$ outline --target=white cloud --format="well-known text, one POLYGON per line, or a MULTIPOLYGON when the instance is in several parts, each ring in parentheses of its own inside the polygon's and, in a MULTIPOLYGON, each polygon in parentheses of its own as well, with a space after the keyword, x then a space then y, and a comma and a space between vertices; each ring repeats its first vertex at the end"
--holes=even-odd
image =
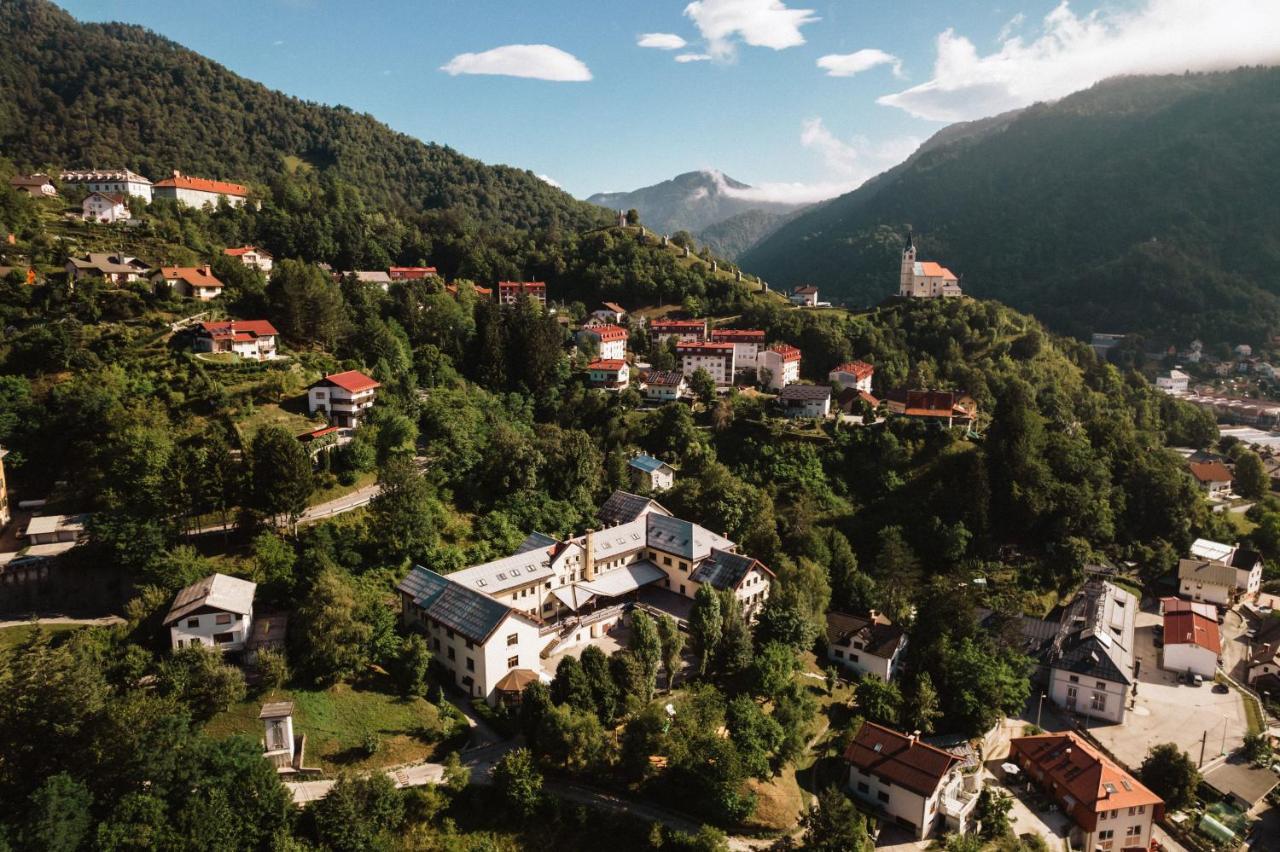
POLYGON ((272 42, 273 47, 274 46, 281 46, 285 44, 284 40, 278 39, 272 42))
POLYGON ((479 53, 461 53, 451 60, 440 69, 454 76, 465 74, 501 75, 561 82, 591 81, 592 75, 586 64, 571 54, 552 46, 544 44, 514 44, 499 47, 479 53))
POLYGON ((767 47, 777 50, 798 46, 805 43, 800 27, 819 20, 810 9, 790 9, 780 0, 695 0, 686 6, 684 14, 693 21, 708 44, 708 53, 718 59, 729 59, 735 54, 735 38, 750 46, 767 47))
POLYGON ((1008 21, 1003 26, 997 36, 997 41, 1002 42, 1007 40, 1022 26, 1025 21, 1025 14, 1022 12, 1018 12, 1008 21))
POLYGON ((968 120, 1046 100, 1053 100, 1112 76, 1128 74, 1156 74, 1229 69, 1243 65, 1265 65, 1280 62, 1280 6, 1272 0, 1147 0, 1136 11, 1101 10, 1077 16, 1065 0, 1043 19, 1040 34, 1029 40, 1009 34, 1022 22, 1011 21, 999 40, 999 49, 983 57, 969 39, 948 28, 937 37, 937 54, 932 80, 881 98, 877 102, 902 109, 918 117, 942 121, 968 120))
POLYGON ((712 59, 711 55, 707 54, 693 53, 683 53, 675 56, 675 61, 679 63, 685 63, 707 61, 712 59))
POLYGON ((685 47, 687 43, 683 38, 678 35, 669 33, 648 33, 640 35, 637 39, 638 46, 646 48, 652 48, 664 50, 675 50, 685 47))
POLYGON ((881 65, 890 65, 895 76, 902 77, 901 61, 898 57, 878 49, 862 49, 850 54, 831 54, 820 57, 817 61, 817 66, 826 70, 829 77, 849 77, 881 65))
POLYGON ((561 184, 549 176, 544 174, 537 174, 536 177, 551 186, 558 189, 562 189, 561 184))

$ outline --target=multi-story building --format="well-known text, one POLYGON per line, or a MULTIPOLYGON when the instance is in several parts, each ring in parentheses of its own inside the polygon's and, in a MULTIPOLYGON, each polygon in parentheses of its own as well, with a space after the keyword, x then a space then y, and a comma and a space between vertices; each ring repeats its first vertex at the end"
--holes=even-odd
POLYGON ((248 189, 243 185, 217 180, 187 176, 175 170, 172 176, 154 184, 153 193, 156 198, 173 200, 190 207, 215 207, 224 199, 233 206, 242 206, 248 198, 248 189))
POLYGON ((679 342, 676 347, 676 354, 681 363, 681 372, 686 378, 692 376, 699 368, 709 373, 717 386, 726 387, 733 383, 735 374, 735 346, 731 343, 695 342, 679 342))
POLYGON ((633 484, 637 488, 648 491, 661 491, 671 488, 674 483, 675 469, 669 464, 659 459, 644 453, 639 453, 627 461, 633 484))
POLYGON ((63 171, 60 176, 61 182, 83 185, 89 192, 98 192, 108 194, 120 194, 138 197, 150 202, 153 197, 153 185, 150 180, 127 169, 109 169, 105 170, 75 170, 63 171))
POLYGON ((642 378, 643 394, 646 400, 657 402, 666 402, 677 401, 688 396, 688 383, 683 373, 679 371, 650 371, 642 378))
POLYGON ((853 361, 840 364, 828 372, 829 382, 838 383, 845 389, 852 389, 858 392, 871 393, 871 385, 874 374, 874 366, 861 361, 853 361))
POLYGON ((404 281, 425 280, 437 276, 437 267, 393 267, 388 268, 388 275, 392 281, 404 281))
POLYGON ((1216 611, 1212 615, 1196 610, 1196 606, 1208 606, 1179 600, 1165 607, 1162 632, 1164 646, 1163 651, 1162 668, 1172 672, 1197 674, 1207 679, 1212 679, 1218 667, 1222 651, 1221 639, 1216 611))
POLYGON ((819 291, 816 286, 808 285, 796 288, 788 298, 790 302, 794 305, 802 307, 816 307, 819 303, 819 291))
POLYGON ((224 249, 224 254, 229 257, 237 259, 246 267, 257 269, 269 275, 273 267, 273 256, 265 250, 254 246, 244 246, 244 247, 224 249))
POLYGON ((277 356, 277 331, 267 320, 231 320, 216 322, 201 322, 194 328, 193 349, 198 352, 232 352, 243 358, 256 361, 274 360, 277 356))
POLYGON ((527 296, 535 301, 545 309, 547 302, 547 288, 545 282, 499 282, 497 286, 499 305, 517 305, 523 296, 527 296))
POLYGON ((707 340, 707 324, 705 320, 674 320, 670 319, 660 320, 655 319, 648 322, 647 327, 651 343, 656 344, 664 342, 670 338, 674 338, 679 342, 701 342, 707 340))
POLYGON ((892 680, 907 642, 905 630, 874 609, 864 616, 831 611, 826 615, 827 659, 849 673, 861 676, 873 676, 885 681, 892 680))
POLYGON ((202 301, 209 301, 222 294, 223 283, 213 275, 210 267, 206 265, 201 267, 162 267, 152 273, 151 280, 155 286, 166 285, 174 293, 185 298, 192 298, 202 301))
POLYGON ((169 628, 172 648, 201 645, 225 651, 242 651, 252 631, 253 619, 253 606, 256 583, 216 572, 179 591, 162 624, 169 628))
POLYGON ((131 216, 127 203, 127 197, 123 194, 109 194, 98 192, 94 192, 86 196, 82 203, 82 209, 81 218, 85 221, 107 224, 128 221, 131 216))
POLYGON ((712 329, 710 341, 718 343, 733 343, 735 351, 735 365, 738 370, 755 370, 759 366, 758 357, 765 344, 765 332, 761 330, 745 329, 712 329))
POLYGON ((801 362, 801 350, 786 343, 776 343, 759 353, 758 360, 760 378, 769 389, 776 391, 798 381, 801 362))
POLYGON ((785 417, 825 418, 830 416, 831 410, 832 393, 830 386, 802 384, 795 383, 785 386, 779 392, 777 400, 785 417))
POLYGON ((624 390, 630 385, 630 367, 624 359, 598 359, 587 365, 588 379, 593 387, 609 390, 624 390))
POLYGON ((578 334, 579 342, 585 344, 589 343, 595 346, 598 358, 602 360, 622 360, 626 359, 628 334, 626 329, 616 325, 608 324, 589 324, 581 328, 578 334))
POLYGON ((963 294, 957 277, 948 269, 934 262, 924 261, 917 261, 913 235, 909 232, 907 236, 900 267, 900 296, 908 298, 955 298, 963 294))
MULTIPOLYGON (((1200 560, 1228 565, 1234 572, 1234 592, 1229 596, 1231 600, 1243 599, 1248 600, 1256 598, 1261 588, 1263 561, 1261 555, 1255 551, 1241 548, 1238 544, 1231 545, 1198 538, 1189 549, 1192 560, 1200 560)), ((1194 598, 1191 586, 1181 593, 1194 598)), ((1223 603, 1215 598, 1214 603, 1223 603)))
POLYGON ((107 253, 91 253, 85 258, 69 258, 65 267, 70 285, 85 278, 97 277, 112 285, 119 285, 136 282, 145 278, 151 269, 146 264, 134 257, 114 255, 107 253))
POLYGON ((1190 379, 1190 375, 1180 369, 1175 368, 1170 370, 1159 373, 1156 379, 1156 388, 1164 392, 1173 395, 1183 395, 1188 392, 1190 379))
POLYGON ((1124 721, 1130 690, 1136 679, 1134 664, 1134 641, 1138 600, 1132 593, 1105 581, 1095 579, 1087 582, 1063 612, 1045 658, 1048 674, 1048 695, 1053 702, 1071 712, 1118 723, 1124 721))
POLYGON ((55 198, 58 193, 49 176, 43 173, 28 175, 14 175, 10 180, 10 187, 18 192, 23 193, 35 198, 55 198))
POLYGON ((308 403, 310 413, 323 412, 333 424, 348 428, 358 427, 366 411, 373 406, 380 383, 358 371, 352 370, 327 376, 308 387, 308 403))

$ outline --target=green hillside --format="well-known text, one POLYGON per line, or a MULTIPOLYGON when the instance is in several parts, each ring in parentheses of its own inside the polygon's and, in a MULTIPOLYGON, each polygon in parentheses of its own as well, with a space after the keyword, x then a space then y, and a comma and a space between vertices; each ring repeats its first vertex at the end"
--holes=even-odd
POLYGON ((1052 103, 941 133, 908 161, 857 190, 802 214, 742 256, 742 266, 778 286, 813 281, 827 296, 856 305, 876 303, 895 291, 902 235, 909 225, 920 235, 921 258, 940 261, 962 276, 967 294, 998 299, 1035 314, 1057 330, 1083 336, 1093 330, 1141 332, 1170 340, 1260 341, 1280 322, 1280 200, 1273 191, 1280 183, 1280 69, 1243 69, 1228 73, 1115 79, 1052 103))

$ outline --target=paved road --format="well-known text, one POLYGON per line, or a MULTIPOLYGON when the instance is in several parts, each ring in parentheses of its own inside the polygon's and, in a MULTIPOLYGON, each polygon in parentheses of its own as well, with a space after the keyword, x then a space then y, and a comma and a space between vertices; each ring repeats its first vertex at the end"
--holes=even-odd
POLYGON ((38 617, 34 619, 30 617, 20 617, 17 613, 10 616, 0 614, 0 618, 5 618, 9 620, 0 620, 0 629, 24 626, 30 625, 34 621, 40 624, 47 625, 67 624, 89 626, 106 626, 125 623, 125 619, 116 615, 112 615, 94 618, 79 618, 60 615, 53 615, 38 617))
MULTIPOLYGON (((368 504, 382 490, 379 484, 371 484, 357 489, 343 496, 310 507, 304 511, 299 520, 299 525, 304 525, 334 516, 368 504)), ((192 531, 193 536, 226 531, 237 526, 233 520, 227 523, 212 524, 197 528, 192 531)))

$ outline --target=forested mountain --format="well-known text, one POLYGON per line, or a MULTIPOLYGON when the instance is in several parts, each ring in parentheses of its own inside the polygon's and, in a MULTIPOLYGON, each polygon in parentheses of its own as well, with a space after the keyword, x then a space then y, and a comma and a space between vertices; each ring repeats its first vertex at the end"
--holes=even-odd
POLYGON ((1227 73, 1111 79, 1057 102, 942 131, 909 160, 850 193, 802 214, 742 256, 743 266, 777 285, 817 282, 828 296, 857 305, 874 303, 895 292, 903 231, 914 227, 922 259, 937 260, 961 275, 967 294, 996 298, 1033 313, 1060 331, 1083 336, 1091 331, 1141 332, 1175 343, 1193 338, 1236 342, 1264 340, 1280 320, 1280 174, 1280 69, 1242 69, 1227 73))
POLYGON ((629 192, 597 193, 587 201, 616 210, 637 209, 644 223, 662 233, 688 231, 719 254, 731 258, 764 236, 781 221, 783 216, 804 206, 788 203, 758 200, 748 193, 751 187, 717 171, 703 170, 685 173, 666 181, 629 192))
POLYGON ((189 49, 134 25, 81 23, 46 0, 8 0, 0 5, 0 150, 21 167, 129 167, 156 180, 176 169, 192 174, 261 185, 271 183, 282 170, 312 169, 360 188, 364 200, 385 210, 403 213, 445 208, 483 224, 577 227, 602 222, 607 214, 552 187, 524 169, 485 165, 442 145, 428 144, 394 131, 368 115, 299 100, 243 78, 189 49))

